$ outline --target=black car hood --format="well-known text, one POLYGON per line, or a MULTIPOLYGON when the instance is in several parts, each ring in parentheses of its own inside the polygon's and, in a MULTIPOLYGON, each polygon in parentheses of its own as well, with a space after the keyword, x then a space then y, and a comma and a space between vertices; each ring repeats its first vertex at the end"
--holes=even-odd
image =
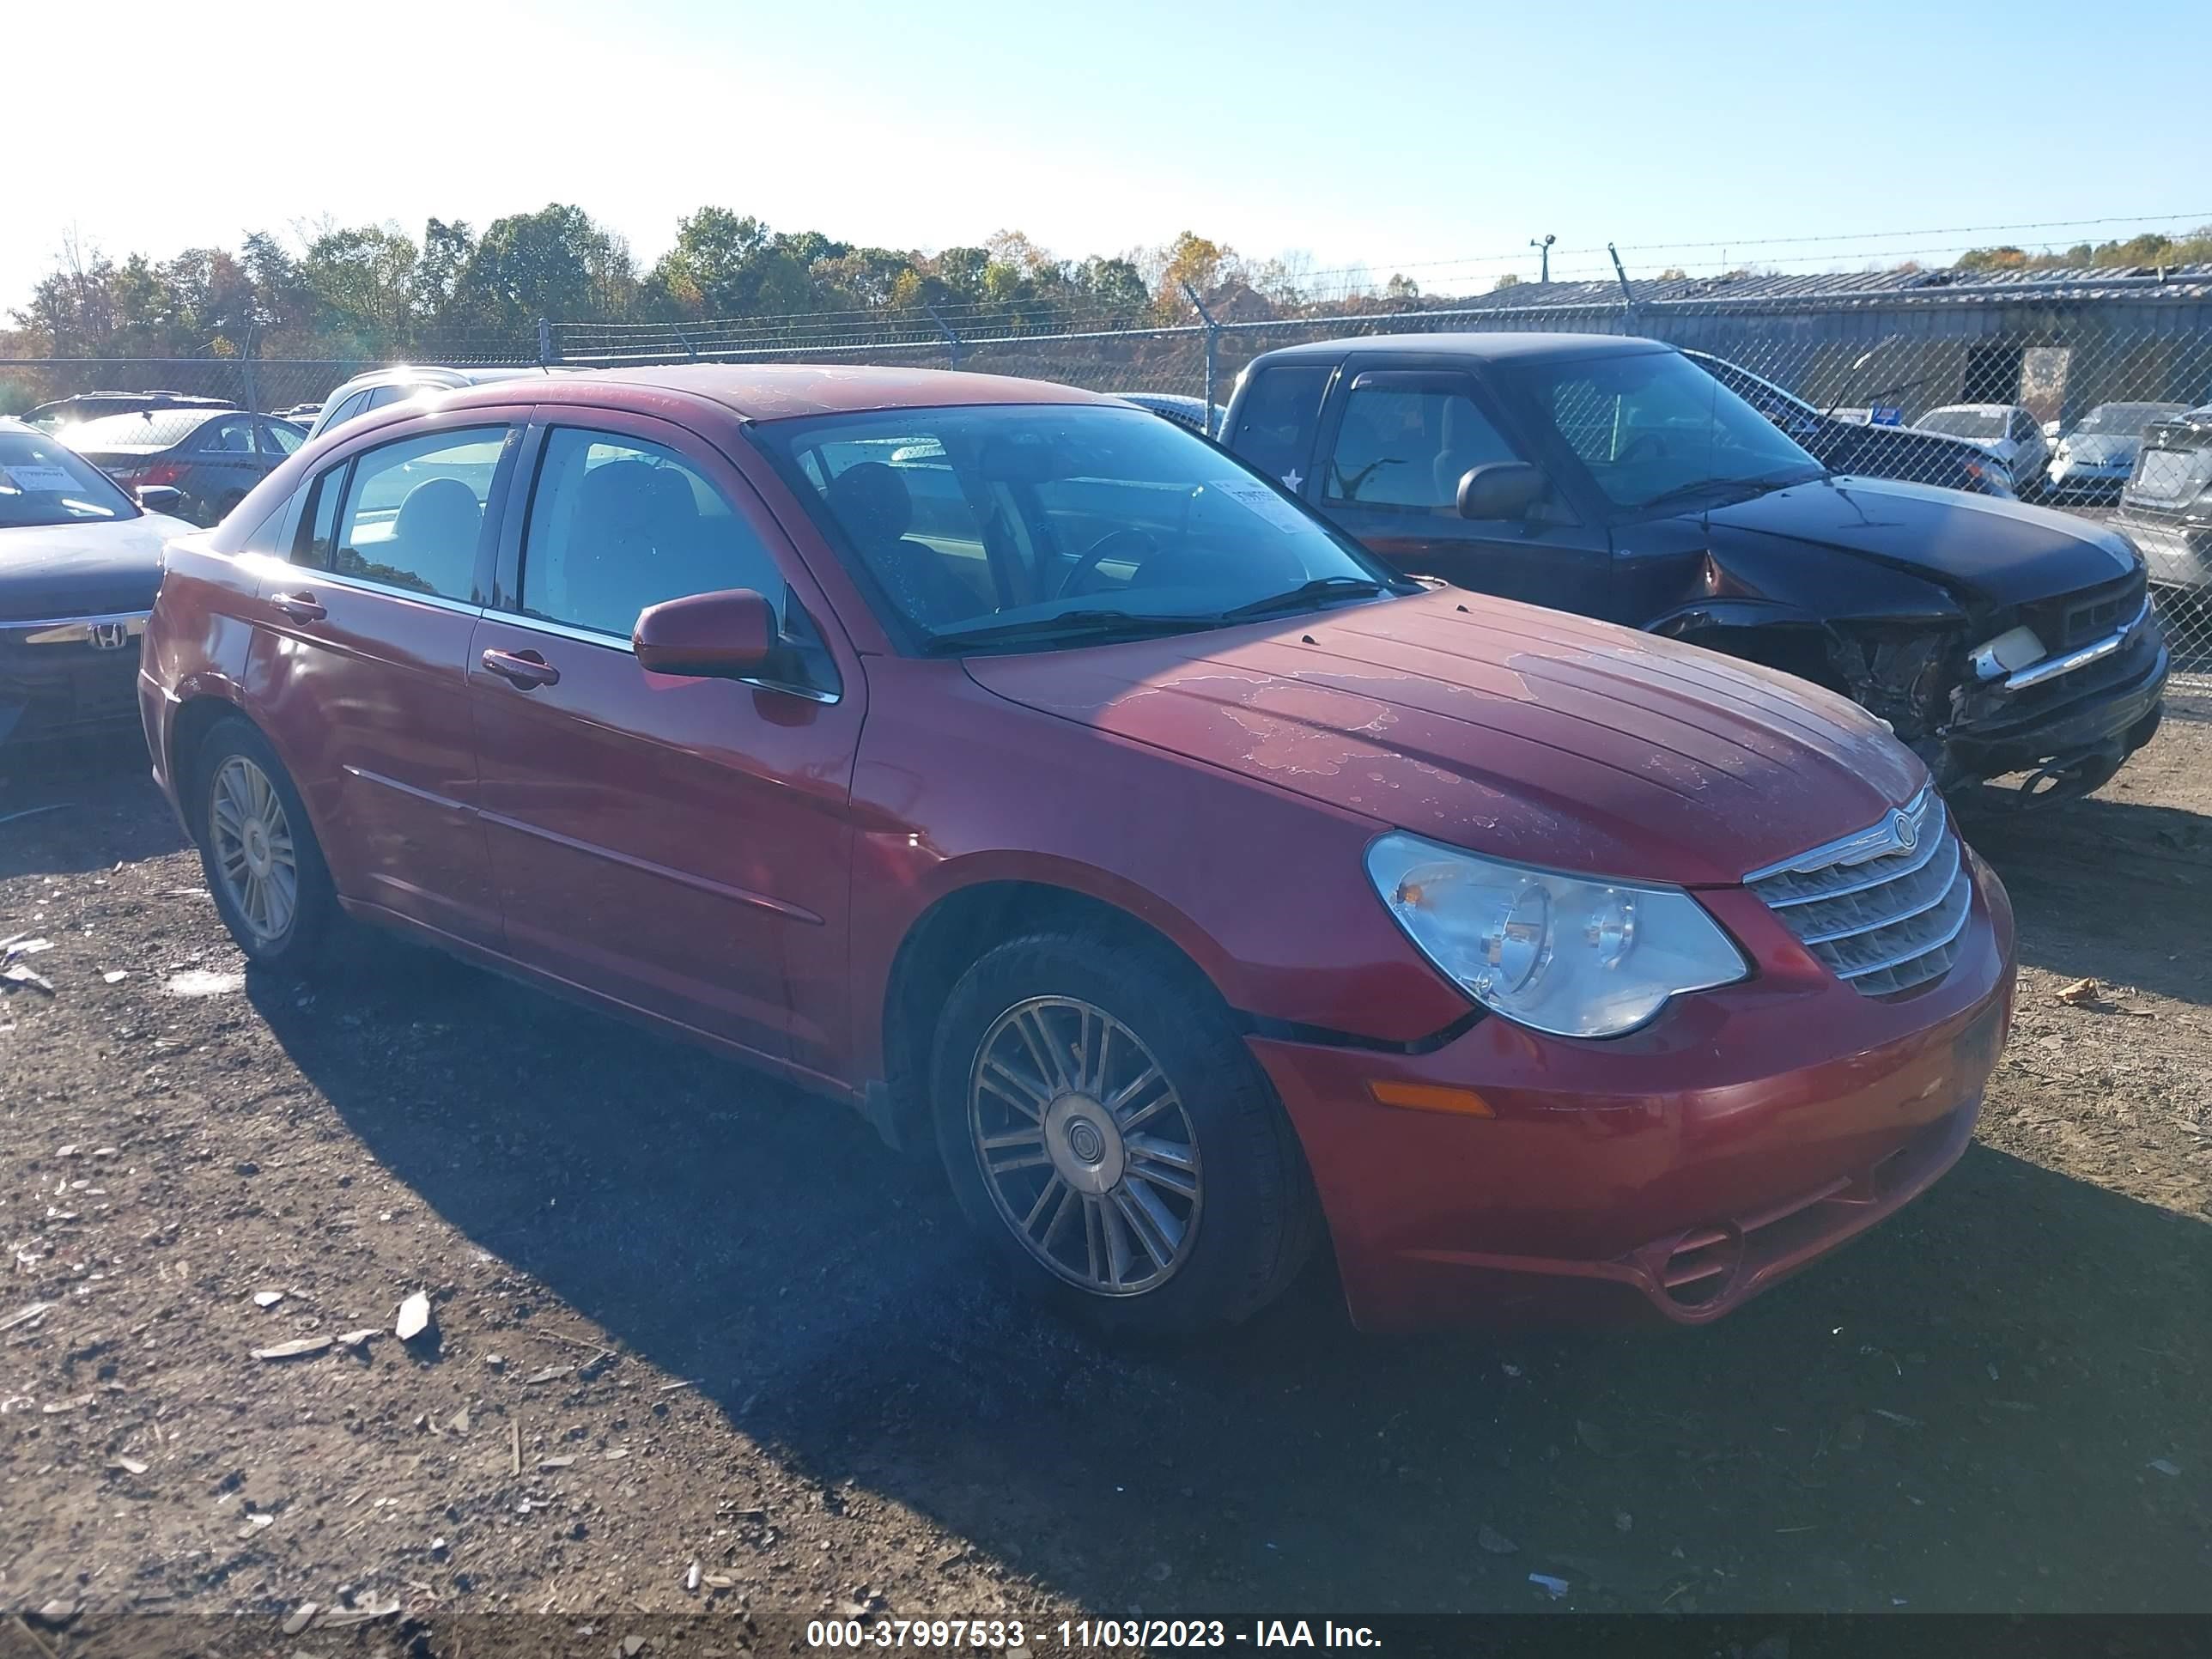
POLYGON ((196 533, 190 523, 164 515, 146 513, 132 519, 100 523, 0 528, 0 622, 73 617, 150 610, 161 581, 162 547, 169 538, 196 533))
POLYGON ((1930 580, 1959 597, 2009 605, 2045 599, 2112 580, 2133 569, 2134 559, 2119 537, 2087 520, 1996 498, 1898 481, 1838 477, 1795 486, 1712 510, 1705 520, 1714 557, 1725 568, 1729 552, 1738 546, 1753 556, 1781 550, 1775 544, 1796 543, 1863 558, 1930 580))

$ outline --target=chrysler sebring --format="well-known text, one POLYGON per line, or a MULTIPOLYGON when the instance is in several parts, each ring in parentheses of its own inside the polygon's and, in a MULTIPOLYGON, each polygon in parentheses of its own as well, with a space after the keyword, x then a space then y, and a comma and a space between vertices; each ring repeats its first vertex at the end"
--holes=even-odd
POLYGON ((888 369, 695 366, 504 381, 368 413, 294 455, 214 532, 175 540, 146 639, 140 700, 156 775, 201 849, 216 905, 248 958, 275 972, 301 969, 343 917, 386 926, 597 1006, 672 1028, 863 1111, 896 1147, 935 1146, 963 1210, 1017 1277, 1110 1328, 1186 1330, 1249 1316, 1327 1242, 1363 1327, 1630 1310, 1692 1324, 1717 1317, 1923 1191, 1962 1152, 2007 1026, 2013 925, 2002 887, 1960 838, 1918 760, 1854 703, 1771 671, 1601 623, 1401 578, 1267 480, 1174 422, 1086 392, 988 376, 888 369))

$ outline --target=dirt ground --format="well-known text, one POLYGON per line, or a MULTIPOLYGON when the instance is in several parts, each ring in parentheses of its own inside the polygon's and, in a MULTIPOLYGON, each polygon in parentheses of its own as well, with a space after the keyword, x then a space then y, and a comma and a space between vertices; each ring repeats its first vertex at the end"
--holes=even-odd
POLYGON ((2036 814, 1968 820, 2015 898, 2025 963, 2019 1019, 1972 1151, 1937 1188, 1881 1230, 1708 1332, 1376 1340, 1351 1332, 1324 1268, 1251 1328, 1180 1352, 1114 1352, 1050 1322, 984 1279, 931 1170, 896 1162, 856 1119, 708 1058, 390 942, 366 939, 307 995, 248 978, 137 757, 15 777, 0 805, 70 805, 0 824, 0 930, 54 941, 28 963, 54 983, 0 999, 0 1609, 58 1607, 40 1641, 59 1652, 119 1610, 540 1611, 579 1619, 702 1608, 746 1636, 792 1616, 984 1618, 1516 1609, 1554 1605, 1531 1573, 1566 1581, 1560 1608, 1637 1611, 2212 1609, 2212 698, 2190 707, 2100 796, 2036 814), (401 1299, 423 1290, 436 1336, 266 1360, 256 1350, 391 1326, 401 1299), (2076 1007, 2057 993, 2086 976, 2100 993, 2076 1007))

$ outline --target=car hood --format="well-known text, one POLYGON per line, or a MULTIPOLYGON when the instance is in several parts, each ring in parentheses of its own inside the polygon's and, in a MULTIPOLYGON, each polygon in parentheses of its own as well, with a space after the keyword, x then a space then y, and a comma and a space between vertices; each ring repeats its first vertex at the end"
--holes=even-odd
POLYGON ((2007 500, 1911 483, 1850 477, 1813 481, 1711 511, 1705 520, 1716 557, 1725 566, 1731 541, 1753 543, 1753 551, 1774 552, 1792 543, 1863 558, 1932 580, 1959 597, 2005 605, 2034 602, 2113 580, 2134 568, 2132 556, 2117 536, 2087 520, 2007 500))
POLYGON ((149 610, 161 583, 162 548, 169 538, 195 533, 192 525, 163 514, 144 514, 134 519, 104 523, 0 528, 0 620, 64 618, 149 610))
POLYGON ((1014 702, 1474 851, 1559 870, 1695 885, 1717 885, 1872 823, 1926 781, 1921 763, 1856 705, 1806 684, 1741 661, 1625 629, 1499 599, 1449 591, 1218 632, 1063 651, 969 659, 967 672, 985 690, 1014 702))

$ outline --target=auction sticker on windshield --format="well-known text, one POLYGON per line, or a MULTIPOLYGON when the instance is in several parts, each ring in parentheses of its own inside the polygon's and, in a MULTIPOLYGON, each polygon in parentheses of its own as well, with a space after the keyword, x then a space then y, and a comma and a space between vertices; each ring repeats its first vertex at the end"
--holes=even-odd
POLYGON ((80 487, 75 478, 63 467, 50 464, 17 464, 0 468, 0 483, 9 483, 24 493, 53 493, 74 490, 80 487))
POLYGON ((1210 480, 1205 487, 1231 499, 1285 534, 1313 531, 1314 524, 1267 486, 1254 481, 1235 480, 1210 480))

